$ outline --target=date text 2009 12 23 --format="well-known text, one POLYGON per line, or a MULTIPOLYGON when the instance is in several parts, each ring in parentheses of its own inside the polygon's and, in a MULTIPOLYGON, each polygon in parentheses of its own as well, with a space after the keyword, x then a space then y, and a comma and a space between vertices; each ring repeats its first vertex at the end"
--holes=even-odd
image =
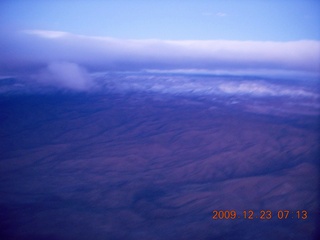
POLYGON ((212 213, 213 214, 212 219, 215 220, 226 220, 245 219, 252 220, 256 219, 265 220, 277 219, 281 220, 288 219, 297 219, 306 220, 308 217, 308 211, 304 210, 291 211, 289 210, 280 210, 276 211, 266 210, 255 211, 251 210, 245 210, 240 213, 234 210, 213 210, 212 213))

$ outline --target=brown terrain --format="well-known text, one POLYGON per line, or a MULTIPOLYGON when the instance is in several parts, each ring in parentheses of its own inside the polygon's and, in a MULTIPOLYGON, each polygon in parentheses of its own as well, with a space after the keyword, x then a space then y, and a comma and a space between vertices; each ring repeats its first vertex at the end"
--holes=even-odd
POLYGON ((281 116, 247 111, 240 105, 225 106, 220 102, 181 96, 166 96, 144 93, 114 94, 36 95, 1 97, 1 108, 0 215, 1 239, 199 239, 316 239, 317 217, 319 213, 318 179, 319 171, 319 136, 316 116, 292 115, 281 116), (258 217, 260 210, 271 210, 274 214, 272 220, 242 219, 243 210, 253 210, 258 217), (241 219, 212 220, 212 210, 237 210, 241 219), (276 211, 290 209, 290 218, 283 220, 277 219, 276 211), (299 210, 308 210, 308 219, 297 219, 295 212, 299 210))

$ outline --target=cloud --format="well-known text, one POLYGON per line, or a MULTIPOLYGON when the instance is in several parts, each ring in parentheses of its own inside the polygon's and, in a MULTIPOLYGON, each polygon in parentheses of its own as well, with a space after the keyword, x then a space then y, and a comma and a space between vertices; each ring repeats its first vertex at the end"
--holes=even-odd
POLYGON ((319 55, 320 47, 320 42, 305 40, 289 42, 228 41, 224 40, 178 40, 180 41, 149 39, 143 40, 121 39, 102 37, 77 35, 65 32, 34 30, 30 30, 6 35, 0 40, 0 75, 36 75, 46 78, 44 82, 57 83, 71 88, 74 83, 74 88, 81 89, 88 84, 89 79, 87 71, 90 73, 100 71, 139 71, 149 69, 164 71, 171 71, 177 69, 188 69, 214 72, 233 73, 237 72, 255 74, 253 73, 275 74, 281 72, 283 76, 287 74, 295 75, 299 73, 299 77, 308 76, 319 77, 319 71, 320 59, 319 55), (65 72, 68 77, 60 76, 59 71, 65 72), (80 80, 72 80, 72 73, 80 80))
POLYGON ((302 89, 296 88, 291 88, 287 86, 283 87, 285 86, 264 83, 262 82, 252 82, 247 81, 243 82, 240 82, 222 83, 218 86, 219 90, 223 92, 223 93, 232 94, 247 94, 257 96, 285 96, 298 97, 296 96, 305 97, 317 97, 317 95, 311 92, 302 89))
POLYGON ((216 12, 216 16, 220 17, 224 17, 228 15, 227 14, 222 12, 218 12, 217 14, 216 12))
POLYGON ((86 90, 92 88, 92 81, 90 76, 85 69, 81 68, 81 67, 74 63, 64 62, 54 62, 49 64, 46 68, 41 70, 36 74, 31 77, 40 83, 48 85, 59 86, 65 88, 76 90, 86 90))
POLYGON ((52 31, 36 30, 24 30, 26 31, 22 31, 27 34, 32 34, 37 35, 41 37, 48 38, 58 38, 63 37, 69 35, 65 32, 57 31, 52 31))
POLYGON ((288 84, 288 81, 270 81, 252 77, 236 77, 230 76, 226 77, 218 76, 217 77, 211 76, 192 75, 184 74, 171 75, 158 73, 159 72, 149 72, 142 74, 143 73, 118 74, 119 75, 104 73, 95 74, 95 78, 103 79, 105 83, 109 83, 105 87, 106 90, 114 90, 118 91, 137 90, 141 91, 162 93, 178 95, 183 94, 201 95, 214 96, 243 96, 260 98, 261 97, 281 97, 300 98, 318 101, 319 97, 317 89, 312 86, 301 86, 292 84, 288 84))

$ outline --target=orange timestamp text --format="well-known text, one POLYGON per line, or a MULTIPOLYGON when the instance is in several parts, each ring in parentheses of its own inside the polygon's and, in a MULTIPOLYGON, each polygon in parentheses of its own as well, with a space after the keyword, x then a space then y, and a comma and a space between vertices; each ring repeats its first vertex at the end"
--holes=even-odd
POLYGON ((250 210, 245 210, 241 212, 237 212, 236 210, 213 210, 212 213, 212 219, 215 220, 226 220, 245 219, 252 220, 256 219, 265 220, 277 219, 281 220, 290 219, 297 219, 306 220, 308 217, 308 211, 306 210, 298 210, 294 211, 288 210, 277 210, 279 211, 263 210, 258 211, 250 210))

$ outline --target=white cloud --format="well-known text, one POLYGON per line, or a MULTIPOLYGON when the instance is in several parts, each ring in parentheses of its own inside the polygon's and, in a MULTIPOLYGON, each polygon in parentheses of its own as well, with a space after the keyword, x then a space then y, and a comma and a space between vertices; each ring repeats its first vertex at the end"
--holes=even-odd
POLYGON ((219 90, 225 93, 230 94, 246 94, 258 96, 296 96, 311 97, 315 97, 317 96, 313 93, 297 88, 290 88, 281 86, 258 82, 232 82, 230 83, 221 83, 219 86, 219 90))
POLYGON ((64 37, 68 35, 68 33, 60 31, 52 31, 36 30, 27 30, 23 31, 24 33, 34 35, 38 35, 39 37, 50 38, 57 38, 64 37))
POLYGON ((227 15, 227 14, 223 12, 220 12, 216 13, 216 16, 221 17, 226 17, 227 15))
POLYGON ((67 62, 53 62, 48 65, 45 69, 40 70, 37 74, 33 75, 33 78, 37 81, 43 84, 50 85, 59 86, 65 88, 76 90, 86 90, 90 89, 93 85, 93 83, 90 76, 84 68, 82 68, 76 64, 67 62))
POLYGON ((0 75, 25 74, 42 74, 50 82, 58 82, 64 79, 66 88, 75 83, 74 87, 80 89, 87 85, 89 77, 79 77, 79 82, 75 82, 69 77, 65 78, 57 74, 57 67, 69 76, 71 72, 78 76, 82 76, 86 68, 89 72, 106 71, 137 71, 151 69, 156 69, 160 71, 171 71, 177 69, 183 69, 187 71, 232 74, 236 73, 243 74, 250 73, 250 75, 259 74, 268 75, 277 74, 304 77, 319 77, 320 73, 320 41, 269 42, 213 40, 184 40, 174 41, 151 39, 142 40, 118 39, 103 37, 77 35, 65 32, 34 30, 21 32, 19 36, 10 36, 0 39, 0 75))
POLYGON ((183 74, 171 75, 173 74, 160 74, 163 72, 149 72, 144 74, 140 73, 136 74, 132 73, 122 74, 110 74, 106 73, 94 74, 99 81, 104 84, 106 90, 124 91, 129 90, 147 91, 164 93, 169 94, 192 94, 206 96, 222 96, 246 97, 258 97, 256 98, 272 97, 301 98, 308 99, 313 102, 318 101, 319 97, 317 90, 310 86, 304 86, 292 84, 288 85, 288 81, 270 81, 252 77, 234 77, 230 76, 226 77, 222 76, 207 76, 183 74))

